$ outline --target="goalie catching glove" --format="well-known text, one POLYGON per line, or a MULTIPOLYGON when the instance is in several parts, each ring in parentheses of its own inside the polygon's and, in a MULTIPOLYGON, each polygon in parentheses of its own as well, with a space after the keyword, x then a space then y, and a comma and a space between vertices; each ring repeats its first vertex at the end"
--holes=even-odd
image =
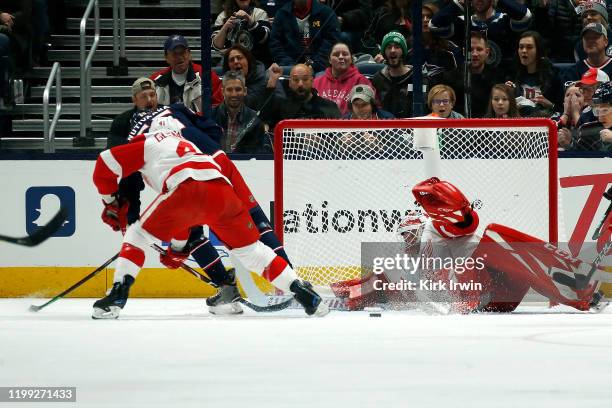
POLYGON ((125 231, 127 226, 127 215, 129 207, 129 202, 126 200, 115 198, 112 202, 108 203, 103 199, 103 203, 104 207, 101 217, 103 222, 110 226, 114 231, 125 231))

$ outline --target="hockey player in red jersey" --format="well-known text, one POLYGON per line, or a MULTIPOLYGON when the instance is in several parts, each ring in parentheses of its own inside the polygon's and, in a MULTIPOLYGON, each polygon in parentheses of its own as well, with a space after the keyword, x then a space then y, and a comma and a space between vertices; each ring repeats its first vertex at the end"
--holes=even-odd
MULTIPOLYGON (((530 288, 549 299, 551 305, 564 304, 582 311, 604 308, 606 304, 598 290, 600 282, 590 279, 589 272, 592 266, 573 257, 549 243, 499 224, 489 224, 480 238, 475 234, 479 221, 478 214, 462 192, 450 183, 434 177, 417 184, 411 192, 427 217, 423 218, 412 215, 403 221, 399 229, 412 256, 419 256, 426 260, 446 259, 461 260, 461 267, 429 268, 420 268, 417 276, 419 281, 440 282, 438 292, 418 289, 401 295, 409 301, 427 303, 444 303, 447 311, 466 313, 476 311, 499 312, 512 312, 520 303, 530 288), (418 247, 415 238, 419 233, 420 237, 418 247), (467 266, 466 259, 472 260, 467 266)), ((361 307, 380 298, 380 294, 373 295, 369 290, 344 287, 344 297, 348 297, 347 305, 361 307), (358 292, 366 292, 365 296, 353 296, 358 292)), ((398 293, 386 293, 387 298, 398 301, 398 293)), ((383 275, 376 278, 397 281, 397 277, 383 275)), ((371 280, 366 287, 371 287, 371 280)))
MULTIPOLYGON (((200 117, 181 104, 176 104, 169 107, 161 106, 154 110, 143 113, 135 123, 130 134, 129 139, 147 131, 158 117, 171 117, 177 120, 172 123, 180 123, 181 135, 194 144, 202 152, 210 155, 221 168, 221 173, 229 180, 238 196, 247 208, 260 234, 260 241, 272 249, 290 264, 290 260, 278 238, 275 234, 269 220, 233 162, 230 160, 217 142, 221 131, 217 125, 200 117)), ((216 294, 206 299, 210 314, 233 314, 242 313, 242 308, 238 300, 241 296, 237 286, 237 282, 234 269, 226 270, 217 251, 208 239, 201 245, 202 227, 193 228, 187 246, 197 245, 191 253, 193 258, 219 288, 216 294)), ((134 184, 121 182, 117 197, 119 202, 128 201, 131 214, 139 213, 140 201, 134 198, 139 196, 134 190, 134 184)), ((125 228, 127 219, 123 219, 121 225, 116 218, 107 218, 108 223, 116 230, 125 228)), ((133 215, 131 222, 135 221, 133 215)), ((164 258, 159 259, 164 263, 164 258)))
POLYGON ((155 119, 146 133, 136 136, 130 143, 114 147, 101 153, 96 163, 93 179, 104 204, 103 218, 121 219, 126 211, 115 197, 118 187, 118 180, 137 171, 141 172, 146 183, 161 192, 143 213, 138 221, 128 227, 124 236, 111 291, 106 297, 95 302, 92 318, 116 318, 127 301, 129 290, 145 260, 144 248, 157 240, 172 242, 162 263, 178 268, 190 254, 183 251, 189 235, 189 228, 200 225, 208 225, 245 267, 260 274, 278 288, 286 292, 293 292, 295 298, 304 308, 308 315, 324 316, 329 310, 309 283, 301 281, 285 260, 259 241, 259 233, 245 205, 237 196, 231 183, 211 156, 202 153, 196 146, 181 136, 182 123, 171 117, 160 117, 155 119))

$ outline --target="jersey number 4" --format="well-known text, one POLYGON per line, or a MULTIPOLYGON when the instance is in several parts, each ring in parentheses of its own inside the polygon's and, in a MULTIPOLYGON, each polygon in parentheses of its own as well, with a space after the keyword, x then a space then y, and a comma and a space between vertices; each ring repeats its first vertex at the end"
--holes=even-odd
POLYGON ((176 152, 179 157, 183 157, 185 154, 190 153, 197 153, 196 149, 195 148, 190 142, 182 140, 178 144, 176 152))

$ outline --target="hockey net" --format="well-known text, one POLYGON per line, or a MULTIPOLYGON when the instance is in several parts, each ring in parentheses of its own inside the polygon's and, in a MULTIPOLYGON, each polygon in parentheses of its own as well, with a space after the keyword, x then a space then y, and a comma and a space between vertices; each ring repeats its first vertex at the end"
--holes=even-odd
POLYGON ((408 210, 416 209, 411 190, 416 183, 435 175, 447 180, 458 186, 470 200, 481 200, 479 233, 491 222, 503 224, 551 242, 557 242, 557 160, 556 129, 551 121, 543 119, 519 119, 407 120, 377 121, 319 121, 309 120, 280 122, 275 131, 275 227, 299 276, 319 286, 361 276, 361 242, 398 242, 397 226, 408 210))

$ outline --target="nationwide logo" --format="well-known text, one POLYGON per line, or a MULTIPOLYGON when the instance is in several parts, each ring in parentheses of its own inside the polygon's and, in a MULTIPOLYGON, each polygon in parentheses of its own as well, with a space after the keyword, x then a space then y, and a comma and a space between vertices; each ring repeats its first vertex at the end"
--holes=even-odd
POLYGON ((283 212, 284 226, 284 234, 292 234, 305 232, 312 233, 326 233, 335 232, 339 233, 360 232, 394 232, 402 219, 410 213, 410 209, 403 210, 395 209, 359 209, 355 210, 343 209, 329 209, 329 201, 323 201, 318 207, 311 203, 305 203, 305 210, 288 209, 283 212))

